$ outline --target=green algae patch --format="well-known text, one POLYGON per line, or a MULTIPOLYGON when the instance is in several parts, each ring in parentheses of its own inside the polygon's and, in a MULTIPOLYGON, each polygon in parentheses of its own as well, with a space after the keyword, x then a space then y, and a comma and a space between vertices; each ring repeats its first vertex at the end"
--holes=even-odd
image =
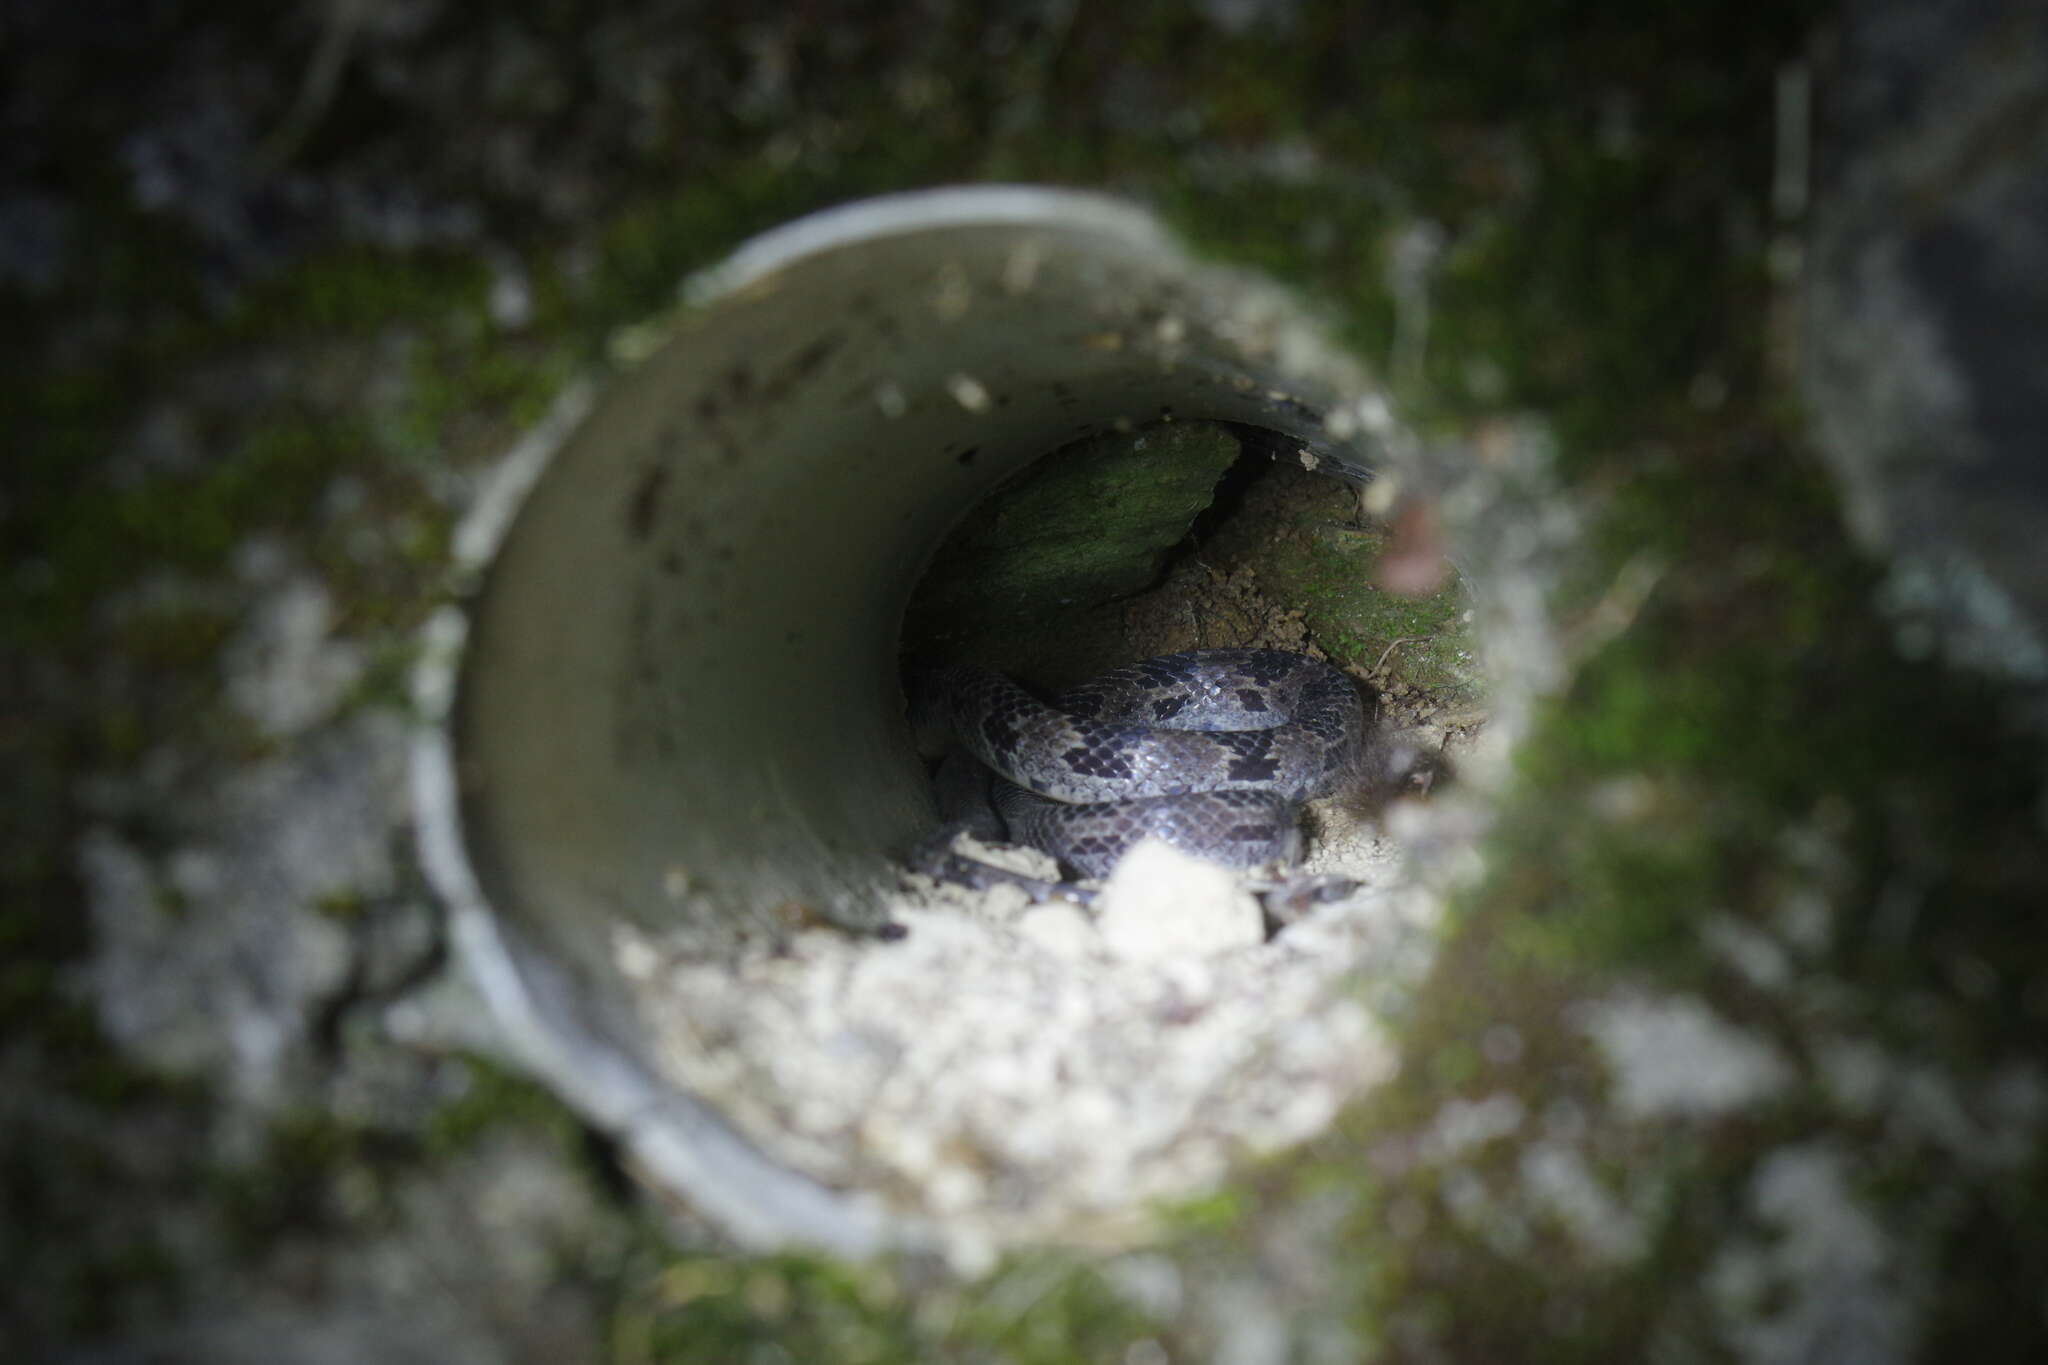
POLYGON ((1449 700, 1472 700, 1479 694, 1475 644, 1465 592, 1456 581, 1428 596, 1418 598, 1391 592, 1377 583, 1376 567, 1390 537, 1377 527, 1325 526, 1276 542, 1260 574, 1267 591, 1299 607, 1317 642, 1338 660, 1449 700))
POLYGON ((616 1359, 659 1365, 718 1365, 745 1358, 885 1365, 918 1360, 997 1360, 1016 1365, 1067 1365, 1071 1362, 1170 1358, 1141 1352, 1173 1341, 1173 1330, 1140 1308, 1096 1270, 1072 1254, 1044 1253, 1012 1257, 972 1284, 955 1281, 927 1265, 883 1262, 848 1264, 800 1254, 743 1258, 703 1254, 663 1254, 652 1241, 640 1253, 612 1312, 608 1335, 616 1359))
POLYGON ((1263 595, 1298 612, 1310 637, 1340 664, 1372 676, 1381 687, 1403 686, 1454 706, 1479 702, 1484 692, 1468 590, 1453 571, 1435 592, 1419 597, 1393 592, 1380 584, 1380 561, 1393 538, 1386 528, 1363 515, 1357 490, 1346 484, 1284 463, 1253 474, 1227 511, 1219 509, 1213 526, 1199 527, 1193 553, 1225 572, 1250 572, 1263 595))
POLYGON ((1165 611, 1201 616, 1193 644, 1242 643, 1234 635, 1261 623, 1235 620, 1238 608, 1204 599, 1202 584, 1182 580, 1201 565, 1255 589, 1266 613, 1298 612, 1307 636, 1342 664, 1449 704, 1475 703, 1483 694, 1468 595, 1454 574, 1442 589, 1418 599, 1380 587, 1377 566, 1391 539, 1387 529, 1362 518, 1356 491, 1344 483, 1286 465, 1266 467, 1227 429, 1200 423, 1162 423, 1131 434, 1108 434, 1062 448, 1007 483, 971 512, 936 554, 906 616, 905 641, 912 652, 939 650, 1052 685, 1129 661, 1133 620, 1165 611))
POLYGON ((1217 482, 1239 455, 1237 439, 1222 428, 1200 423, 1161 423, 1130 434, 1110 433, 1061 448, 1007 483, 977 507, 938 550, 908 611, 906 633, 913 639, 947 640, 1057 612, 1076 612, 1132 594, 1156 582, 1171 551, 1210 502, 1217 482))
POLYGON ((516 1127, 526 1131, 544 1131, 568 1148, 580 1142, 584 1129, 566 1106, 536 1082, 495 1063, 473 1055, 460 1059, 467 1083, 460 1093, 432 1112, 421 1133, 422 1146, 433 1155, 451 1155, 476 1145, 489 1133, 501 1127, 516 1127))
POLYGON ((794 1256, 744 1260, 712 1255, 664 1256, 651 1239, 612 1313, 607 1333, 612 1359, 660 1365, 711 1365, 742 1359, 832 1360, 854 1365, 880 1365, 919 1358, 922 1343, 913 1317, 887 1273, 794 1256))
POLYGON ((1839 1198, 1889 1256, 1947 1259, 1970 1247, 1972 1294, 1913 1323, 1930 1359, 1983 1355, 2005 1291, 2039 1269, 2015 1219, 2041 1203, 2041 1164, 2030 1156, 2002 1169, 1984 1153, 2035 1129, 2035 1119, 1992 1120, 2017 1058, 2041 1053, 2043 949, 2028 925, 2048 876, 2037 833, 2043 778, 2009 731, 1993 688, 1901 655, 1871 603, 1872 569, 1845 543, 1827 487, 1792 439, 1758 439, 1690 446, 1692 460, 1643 465, 1613 491, 1573 601, 1587 601, 1646 542, 1677 558, 1622 633, 1588 648, 1564 692, 1541 706, 1500 803, 1484 879, 1456 905, 1452 930, 1407 1024, 1402 1078, 1357 1117, 1381 1182, 1354 1229, 1387 1249, 1364 1318, 1431 1359, 1533 1358, 1588 1361, 1629 1357, 1676 1329, 1722 1344, 1807 1302, 1864 1312, 1889 1301, 1882 1275, 1852 1285, 1813 1279, 1757 1250, 1791 1226, 1767 1203, 1777 1180, 1841 1176, 1839 1198), (1908 1099, 1929 1078, 1987 1125, 1959 1164, 1948 1133, 1908 1099), (1692 1292, 1739 1271, 1759 1278, 1754 1303, 1692 1292), (1668 1047, 1615 1046, 1617 1016, 1637 1040, 1665 1037, 1668 1047))

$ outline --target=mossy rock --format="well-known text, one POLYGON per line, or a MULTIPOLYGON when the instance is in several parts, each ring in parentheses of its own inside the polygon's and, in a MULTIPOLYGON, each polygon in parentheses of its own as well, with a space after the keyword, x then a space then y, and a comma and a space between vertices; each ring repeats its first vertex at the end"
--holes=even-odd
POLYGON ((907 632, 913 639, 955 636, 1055 613, 1072 613, 1137 592, 1157 581, 1169 551, 1184 538, 1192 521, 1209 505, 1218 481, 1239 455, 1238 440, 1226 429, 1206 423, 1166 422, 1129 433, 1112 432, 1060 448, 1005 484, 972 511, 937 552, 907 613, 907 632))

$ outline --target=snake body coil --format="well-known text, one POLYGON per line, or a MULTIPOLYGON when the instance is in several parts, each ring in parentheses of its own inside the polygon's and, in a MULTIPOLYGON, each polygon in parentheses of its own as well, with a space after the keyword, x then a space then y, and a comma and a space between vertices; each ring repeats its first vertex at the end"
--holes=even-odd
POLYGON ((1087 876, 1105 876, 1126 850, 1148 835, 1227 866, 1299 861, 1298 804, 1329 792, 1357 764, 1366 725, 1358 691, 1340 670, 1304 656, 1266 649, 1210 649, 1164 655, 1106 673, 1046 701, 992 670, 963 665, 938 669, 921 680, 916 701, 923 719, 945 725, 959 748, 995 775, 991 814, 966 808, 975 800, 957 795, 974 784, 941 776, 942 813, 993 834, 1043 848, 1087 876))

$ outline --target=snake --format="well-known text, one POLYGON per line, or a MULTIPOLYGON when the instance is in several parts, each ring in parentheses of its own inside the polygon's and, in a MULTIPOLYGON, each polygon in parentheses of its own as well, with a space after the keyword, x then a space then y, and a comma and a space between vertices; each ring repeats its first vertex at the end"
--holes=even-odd
POLYGON ((1360 694, 1349 677, 1329 663, 1278 649, 1214 648, 1161 655, 1115 669, 1045 699, 999 672, 966 663, 921 671, 912 686, 912 718, 922 729, 949 733, 956 750, 935 775, 942 817, 974 833, 1038 847, 1084 877, 1105 877, 1142 838, 1155 837, 1199 858, 1232 867, 1293 866, 1300 861, 1299 805, 1338 788, 1359 763, 1367 729, 1360 694))

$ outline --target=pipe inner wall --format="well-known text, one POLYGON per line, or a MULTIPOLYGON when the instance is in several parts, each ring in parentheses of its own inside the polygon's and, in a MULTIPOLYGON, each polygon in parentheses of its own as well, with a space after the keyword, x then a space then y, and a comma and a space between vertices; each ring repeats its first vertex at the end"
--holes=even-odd
MULTIPOLYGON (((934 820, 926 779, 905 723, 896 666, 902 612, 921 570, 950 527, 1009 474, 1079 437, 1170 416, 1252 423, 1286 433, 1326 459, 1364 467, 1391 424, 1375 387, 1298 303, 1258 277, 1193 259, 1144 211, 1097 195, 990 186, 903 195, 833 210, 764 235, 691 283, 675 316, 626 338, 644 357, 608 389, 539 473, 490 557, 468 617, 447 721, 416 764, 429 862, 502 1013, 518 1014, 537 1065, 587 1111, 683 1150, 668 1163, 685 1193, 757 1178, 704 1162, 706 1143, 734 1142, 712 1116, 653 1081, 615 959, 619 927, 699 940, 708 954, 792 903, 856 931, 875 924, 891 864, 934 820)), ((725 1190, 726 1221, 769 1242, 795 1236, 856 1249, 878 1233, 818 1204, 751 1221, 750 1195, 725 1190)))

